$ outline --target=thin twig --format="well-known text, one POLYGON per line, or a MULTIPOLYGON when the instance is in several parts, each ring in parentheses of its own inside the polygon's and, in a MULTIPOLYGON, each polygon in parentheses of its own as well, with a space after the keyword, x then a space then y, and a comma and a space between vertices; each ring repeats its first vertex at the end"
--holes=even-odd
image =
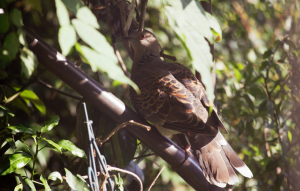
POLYGON ((46 70, 47 69, 45 69, 41 71, 37 76, 30 80, 20 89, 13 95, 6 100, 4 101, 4 105, 8 104, 9 103, 19 96, 21 93, 32 85, 36 83, 37 83, 38 79, 46 70))
POLYGON ((104 140, 100 140, 99 143, 100 148, 103 144, 104 143, 119 130, 127 126, 128 125, 133 125, 144 128, 148 131, 152 130, 151 129, 151 127, 140 123, 136 122, 132 120, 128 121, 130 122, 125 122, 119 125, 114 129, 113 130, 104 140))
POLYGON ((144 28, 144 23, 146 12, 147 4, 148 0, 141 0, 141 11, 139 23, 139 30, 137 31, 142 32, 144 28))
POLYGON ((139 183, 140 187, 140 191, 143 191, 143 186, 142 182, 139 177, 135 174, 129 171, 115 167, 107 166, 107 170, 110 171, 116 171, 124 173, 131 175, 136 178, 139 183))
POLYGON ((47 88, 57 92, 59 93, 75 99, 80 100, 82 99, 82 97, 68 93, 63 91, 56 88, 55 88, 49 84, 46 83, 39 79, 38 78, 38 83, 43 86, 47 88))
POLYGON ((130 77, 130 76, 129 72, 128 72, 123 60, 117 48, 116 44, 113 39, 113 35, 111 23, 111 17, 110 4, 110 0, 105 0, 106 12, 106 22, 109 29, 110 36, 111 40, 112 43, 111 43, 114 50, 114 54, 115 53, 117 57, 122 70, 123 70, 124 74, 128 77, 130 77))
POLYGON ((132 158, 132 160, 134 160, 147 157, 150 156, 155 155, 155 153, 152 153, 148 154, 136 157, 132 158))
MULTIPOLYGON (((126 5, 123 0, 120 0, 118 4, 118 6, 120 10, 121 19, 122 29, 124 29, 126 24, 126 16, 125 9, 124 9, 126 5)), ((128 31, 123 30, 123 33, 124 37, 128 37, 128 31)))
POLYGON ((136 2, 136 0, 132 0, 131 5, 128 16, 126 24, 123 30, 126 31, 128 31, 131 25, 132 21, 135 8, 136 2))
POLYGON ((149 191, 150 191, 150 190, 155 183, 157 179, 164 169, 165 167, 164 165, 153 181, 150 186, 148 190, 149 191))

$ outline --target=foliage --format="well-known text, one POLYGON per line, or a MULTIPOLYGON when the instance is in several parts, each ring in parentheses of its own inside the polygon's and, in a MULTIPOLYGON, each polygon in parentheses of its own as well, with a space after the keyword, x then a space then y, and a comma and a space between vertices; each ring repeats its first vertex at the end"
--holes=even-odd
MULTIPOLYGON (((178 62, 200 71, 212 101, 213 91, 210 72, 213 65, 208 42, 215 42, 215 70, 217 79, 216 88, 217 107, 224 123, 231 133, 225 136, 232 147, 251 169, 254 175, 253 179, 240 179, 241 184, 235 186, 233 190, 299 190, 300 166, 299 160, 300 94, 299 25, 300 2, 296 1, 270 1, 262 0, 234 1, 213 1, 213 16, 203 12, 200 1, 178 0, 153 0, 148 2, 145 26, 156 35, 165 54, 176 56, 178 62)), ((69 94, 77 94, 39 64, 33 52, 29 50, 22 27, 23 23, 70 60, 79 66, 125 103, 130 105, 128 84, 136 87, 117 64, 118 60, 110 43, 114 43, 116 39, 110 33, 107 23, 104 9, 105 1, 101 0, 99 6, 86 6, 80 1, 59 0, 51 1, 0 0, 0 8, 4 9, 4 14, 0 14, 0 103, 0 141, 1 145, 0 186, 6 181, 6 188, 32 190, 51 187, 56 184, 62 187, 68 184, 71 189, 81 185, 83 190, 87 188, 81 177, 72 174, 86 175, 86 164, 77 158, 84 158, 84 152, 75 145, 82 146, 79 139, 74 137, 74 129, 76 121, 76 107, 78 100, 41 86, 43 82, 69 94), (55 127, 60 119, 59 128, 55 127), (62 175, 67 175, 64 181, 62 175)), ((114 165, 124 168, 132 159, 133 155, 139 156, 151 153, 148 149, 125 132, 120 131, 115 134, 110 141, 100 148, 110 165, 114 165), (136 141, 138 144, 135 155, 136 141)), ((162 173, 151 190, 193 190, 176 174, 168 166, 162 173)), ((135 161, 144 172, 144 187, 148 188, 165 162, 156 155, 135 161)), ((99 132, 94 131, 98 137, 104 137, 117 125, 91 106, 89 112, 95 128, 99 127, 99 132)), ((131 61, 126 50, 120 43, 115 43, 129 72, 131 67, 131 61)), ((114 178, 121 190, 126 180, 117 175, 114 178)), ((118 1, 112 1, 113 5, 118 1)))

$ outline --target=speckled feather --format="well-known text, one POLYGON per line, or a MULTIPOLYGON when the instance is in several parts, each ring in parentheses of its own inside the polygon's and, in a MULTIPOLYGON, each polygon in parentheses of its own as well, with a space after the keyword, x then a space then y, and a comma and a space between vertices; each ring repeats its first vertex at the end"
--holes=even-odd
POLYGON ((159 45, 154 35, 145 29, 143 33, 134 32, 130 34, 130 42, 134 51, 134 60, 131 74, 131 78, 138 86, 141 92, 139 95, 131 87, 130 94, 131 101, 136 111, 140 114, 147 120, 153 123, 155 126, 173 130, 172 132, 183 133, 188 137, 191 147, 198 159, 201 167, 205 176, 209 182, 218 186, 223 187, 227 184, 234 184, 238 182, 238 178, 233 168, 234 168, 246 177, 253 177, 252 173, 249 169, 237 155, 218 130, 221 129, 226 130, 218 116, 215 108, 209 101, 203 86, 188 68, 181 64, 177 63, 169 63, 161 60, 159 56, 159 45), (209 106, 214 107, 210 116, 209 114, 209 106))

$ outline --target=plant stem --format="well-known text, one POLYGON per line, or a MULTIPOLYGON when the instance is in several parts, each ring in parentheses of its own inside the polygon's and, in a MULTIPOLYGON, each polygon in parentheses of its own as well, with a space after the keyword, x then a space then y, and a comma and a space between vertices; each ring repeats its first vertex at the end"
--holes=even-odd
POLYGON ((37 138, 38 140, 37 141, 36 148, 36 152, 33 159, 32 176, 31 179, 32 181, 34 177, 34 169, 37 157, 39 150, 38 149, 38 145, 40 141, 39 142, 39 138, 37 138))

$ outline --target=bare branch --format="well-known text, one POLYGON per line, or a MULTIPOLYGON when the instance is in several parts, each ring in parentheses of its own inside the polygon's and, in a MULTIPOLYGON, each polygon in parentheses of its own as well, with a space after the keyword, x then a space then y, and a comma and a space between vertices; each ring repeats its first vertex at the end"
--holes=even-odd
POLYGON ((148 131, 152 130, 151 129, 151 127, 140 123, 138 123, 132 120, 128 121, 130 122, 126 122, 122 123, 115 128, 105 139, 101 141, 100 139, 99 143, 99 147, 101 147, 103 144, 104 143, 119 130, 127 126, 128 125, 133 125, 144 128, 148 131))
POLYGON ((148 0, 141 0, 141 13, 139 23, 139 32, 142 32, 144 28, 144 23, 146 12, 147 4, 148 0))
POLYGON ((46 83, 39 79, 38 78, 38 83, 43 86, 49 89, 57 92, 64 95, 75 99, 80 100, 82 99, 82 97, 68 93, 63 91, 56 88, 55 88, 49 84, 46 83))
POLYGON ((164 165, 153 181, 150 186, 148 190, 149 191, 150 191, 150 190, 155 183, 157 179, 164 169, 165 167, 164 165))
POLYGON ((139 183, 140 187, 140 191, 143 191, 143 186, 142 182, 139 177, 135 174, 129 171, 115 167, 108 166, 107 169, 109 171, 116 171, 124 173, 131 175, 136 178, 139 183))
POLYGON ((131 25, 132 21, 135 8, 136 2, 136 0, 132 0, 131 5, 128 16, 126 24, 123 30, 126 31, 128 31, 131 25))

